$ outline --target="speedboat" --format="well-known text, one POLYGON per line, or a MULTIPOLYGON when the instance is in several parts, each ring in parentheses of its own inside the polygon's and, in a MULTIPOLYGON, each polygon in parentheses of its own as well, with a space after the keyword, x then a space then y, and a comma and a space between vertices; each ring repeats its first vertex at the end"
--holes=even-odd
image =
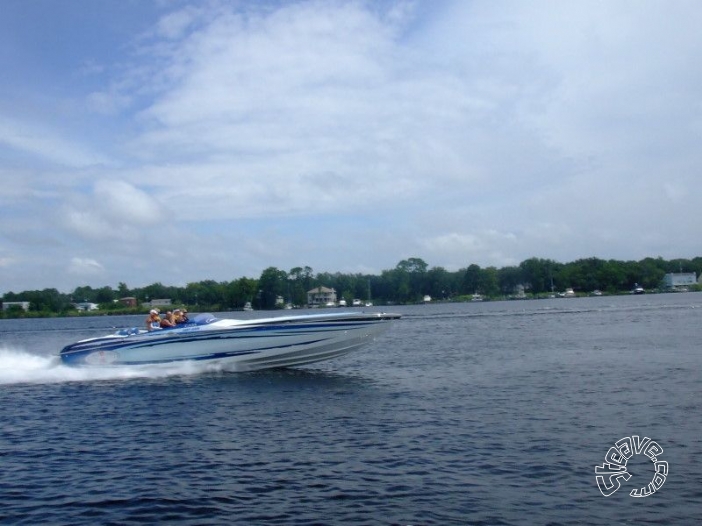
POLYGON ((186 324, 170 328, 149 331, 135 327, 123 329, 109 335, 81 340, 65 347, 59 352, 63 364, 74 366, 129 366, 167 364, 186 361, 209 362, 228 370, 247 371, 303 365, 338 357, 349 353, 370 342, 387 329, 392 321, 401 318, 400 314, 344 312, 340 313, 286 316, 248 320, 220 319, 208 313, 199 314, 186 324))

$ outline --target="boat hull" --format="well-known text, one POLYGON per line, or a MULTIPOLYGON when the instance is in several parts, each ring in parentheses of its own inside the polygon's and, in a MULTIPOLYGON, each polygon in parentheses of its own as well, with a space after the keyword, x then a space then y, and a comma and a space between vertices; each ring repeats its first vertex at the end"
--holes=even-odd
POLYGON ((332 314, 293 316, 252 320, 220 320, 210 317, 180 328, 159 330, 150 332, 127 329, 112 335, 84 340, 67 346, 60 353, 62 363, 73 366, 129 366, 171 364, 184 361, 207 362, 227 370, 246 371, 304 365, 343 356, 369 343, 388 328, 391 321, 401 318, 396 314, 374 313, 339 313, 332 314))

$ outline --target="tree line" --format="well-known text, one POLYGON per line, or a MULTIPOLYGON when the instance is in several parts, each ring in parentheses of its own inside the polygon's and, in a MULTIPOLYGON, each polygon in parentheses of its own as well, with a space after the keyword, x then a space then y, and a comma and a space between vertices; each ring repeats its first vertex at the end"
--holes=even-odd
MULTIPOLYGON (((320 286, 335 289, 338 299, 344 299, 349 306, 354 299, 371 300, 376 304, 409 304, 421 302, 425 296, 441 301, 465 301, 477 293, 488 299, 501 299, 513 297, 519 289, 525 297, 539 298, 571 288, 578 294, 587 294, 595 290, 610 294, 629 292, 637 283, 650 291, 660 289, 664 274, 681 272, 702 274, 702 258, 665 260, 661 258, 648 258, 638 261, 605 260, 593 257, 562 264, 551 259, 530 258, 515 266, 485 268, 472 264, 457 271, 449 271, 442 267, 430 267, 420 257, 401 260, 393 269, 383 270, 380 275, 315 272, 309 266, 293 268, 287 271, 272 267, 265 269, 258 279, 243 277, 230 281, 207 280, 188 284, 183 287, 165 285, 159 282, 143 287, 131 288, 121 281, 116 288, 81 286, 68 294, 52 289, 4 293, 3 302, 29 301, 29 311, 16 307, 1 311, 4 317, 31 315, 69 315, 77 313, 76 303, 87 302, 98 304, 101 312, 116 313, 143 312, 143 305, 158 299, 170 299, 173 304, 186 306, 196 311, 225 311, 242 309, 247 302, 258 310, 280 308, 284 302, 300 307, 307 305, 307 291, 320 286), (118 300, 129 297, 136 298, 137 307, 127 307, 118 300)), ((694 285, 692 290, 699 290, 699 285, 694 285)))

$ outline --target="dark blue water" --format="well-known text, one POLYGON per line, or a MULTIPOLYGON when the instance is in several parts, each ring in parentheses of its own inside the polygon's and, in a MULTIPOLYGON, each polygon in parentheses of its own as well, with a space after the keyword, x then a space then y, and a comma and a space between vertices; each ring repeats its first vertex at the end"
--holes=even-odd
POLYGON ((0 524, 370 524, 469 524, 504 525, 543 524, 692 524, 702 522, 702 293, 395 307, 405 317, 363 352, 302 369, 233 374, 184 366, 168 371, 94 372, 62 368, 52 356, 65 343, 110 331, 112 326, 140 324, 141 318, 94 317, 81 319, 0 321, 0 524), (662 488, 647 498, 631 498, 628 493, 651 482, 654 465, 640 454, 628 464, 633 477, 609 498, 601 495, 593 472, 617 440, 636 434, 659 442, 670 470, 662 488))

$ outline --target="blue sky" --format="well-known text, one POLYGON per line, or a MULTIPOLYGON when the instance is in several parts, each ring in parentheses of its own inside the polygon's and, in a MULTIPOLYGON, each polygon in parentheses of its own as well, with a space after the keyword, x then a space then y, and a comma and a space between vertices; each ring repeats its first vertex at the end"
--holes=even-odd
POLYGON ((307 265, 315 271, 378 273, 411 256, 452 271, 473 264, 502 267, 536 256, 566 262, 585 257, 625 259, 699 257, 700 167, 702 163, 702 4, 695 1, 542 2, 434 1, 289 1, 285 2, 77 0, 4 0, 0 6, 0 203, 0 293, 50 287, 69 292, 78 285, 143 286, 157 281, 174 286, 205 279, 226 280, 257 276, 270 265, 284 270, 307 265))

